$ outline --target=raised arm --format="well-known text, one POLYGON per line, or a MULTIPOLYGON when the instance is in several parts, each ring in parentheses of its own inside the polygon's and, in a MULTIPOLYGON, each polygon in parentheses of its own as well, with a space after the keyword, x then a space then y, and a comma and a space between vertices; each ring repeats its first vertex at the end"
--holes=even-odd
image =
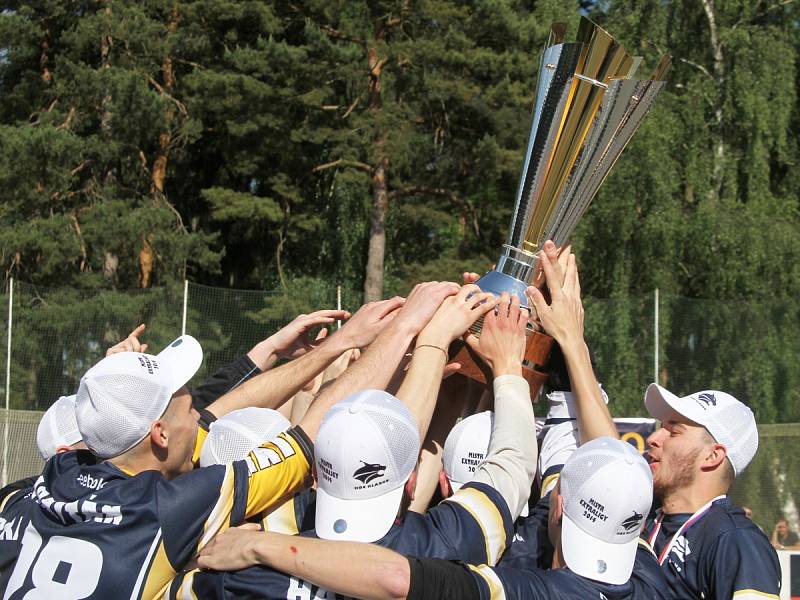
MULTIPOLYGON (((397 367, 407 351, 412 341, 429 321, 444 299, 458 291, 458 284, 443 282, 428 282, 416 286, 401 309, 385 329, 366 350, 358 361, 345 371, 328 387, 319 394, 298 424, 310 438, 314 441, 323 416, 331 406, 354 392, 368 388, 385 389, 397 367)), ((361 348, 367 344, 358 344, 361 348)))
POLYGON ((296 359, 317 347, 323 341, 318 337, 312 340, 310 336, 311 331, 318 326, 330 324, 338 320, 344 320, 350 318, 350 312, 341 310, 329 309, 299 315, 288 324, 269 337, 255 345, 247 354, 247 355, 261 371, 266 371, 278 360, 284 358, 296 359))
POLYGON ((476 471, 474 481, 485 483, 496 489, 505 500, 513 519, 517 518, 527 502, 536 472, 537 447, 534 417, 528 382, 521 376, 522 362, 525 348, 528 311, 520 308, 518 297, 503 293, 497 309, 486 316, 480 338, 470 334, 466 341, 491 366, 494 377, 493 383, 495 402, 493 428, 487 455, 476 471))
POLYGON ((494 308, 497 299, 490 293, 481 293, 477 285, 471 284, 460 288, 458 294, 445 299, 430 321, 419 334, 407 373, 396 396, 406 404, 416 419, 419 427, 421 441, 425 439, 435 406, 445 366, 448 360, 448 349, 451 342, 466 332, 470 326, 482 316, 494 308))
POLYGON ((261 374, 220 398, 208 407, 209 411, 218 417, 232 411, 251 406, 275 409, 288 400, 348 349, 370 344, 392 319, 393 314, 403 303, 403 298, 394 298, 389 300, 366 304, 350 318, 340 330, 327 338, 325 342, 295 360, 261 374))
POLYGON ((561 348, 566 363, 575 400, 576 415, 582 443, 603 436, 620 437, 602 396, 601 390, 593 372, 588 348, 584 340, 584 312, 580 295, 580 284, 574 255, 569 254, 564 273, 559 263, 557 251, 552 241, 547 241, 540 256, 551 297, 551 305, 547 304, 540 290, 535 287, 528 287, 527 292, 536 309, 545 331, 554 338, 561 348))

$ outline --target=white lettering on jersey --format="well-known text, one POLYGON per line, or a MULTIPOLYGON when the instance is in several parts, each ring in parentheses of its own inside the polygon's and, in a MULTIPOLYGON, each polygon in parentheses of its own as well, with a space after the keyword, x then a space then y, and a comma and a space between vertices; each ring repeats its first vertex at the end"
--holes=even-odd
POLYGON ((288 589, 286 595, 286 600, 353 600, 348 597, 333 593, 317 586, 313 586, 301 579, 291 577, 288 589))
POLYGON ((22 521, 22 517, 20 516, 8 521, 4 518, 0 517, 0 541, 17 541, 19 538, 19 531, 22 521))
POLYGON ((122 522, 121 506, 113 505, 99 504, 89 500, 77 501, 67 503, 55 501, 45 486, 43 478, 39 477, 30 496, 40 507, 63 523, 67 524, 75 522, 86 522, 90 521, 103 524, 118 525, 122 522))
POLYGON ((676 540, 670 552, 670 557, 674 556, 681 564, 680 565, 674 560, 670 559, 671 562, 679 572, 682 570, 681 565, 685 565, 686 558, 691 552, 688 541, 685 536, 682 536, 676 540))
POLYGON ((94 478, 89 474, 80 474, 76 479, 77 483, 84 487, 91 489, 98 490, 102 489, 106 484, 103 478, 94 478))

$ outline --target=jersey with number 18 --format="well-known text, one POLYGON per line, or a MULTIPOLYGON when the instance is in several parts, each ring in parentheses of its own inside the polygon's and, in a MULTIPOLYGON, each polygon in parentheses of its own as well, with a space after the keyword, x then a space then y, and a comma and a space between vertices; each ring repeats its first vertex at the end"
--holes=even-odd
POLYGON ((156 471, 146 471, 132 476, 108 462, 100 462, 88 451, 69 452, 50 458, 33 488, 9 494, 0 507, 0 590, 3 600, 97 600, 111 598, 151 599, 162 595, 172 578, 219 532, 287 499, 308 481, 312 449, 304 433, 296 427, 253 451, 246 459, 229 465, 200 468, 169 481, 156 471))

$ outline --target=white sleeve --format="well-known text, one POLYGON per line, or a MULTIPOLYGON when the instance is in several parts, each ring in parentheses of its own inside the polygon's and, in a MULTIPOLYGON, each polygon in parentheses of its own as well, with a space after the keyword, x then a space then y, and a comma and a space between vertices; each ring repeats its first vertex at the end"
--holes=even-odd
POLYGON ((494 384, 495 405, 493 427, 487 456, 476 471, 474 480, 490 485, 505 499, 514 521, 518 517, 522 509, 527 503, 536 470, 537 454, 537 443, 533 410, 528 382, 521 377, 514 375, 506 375, 495 378, 494 384))

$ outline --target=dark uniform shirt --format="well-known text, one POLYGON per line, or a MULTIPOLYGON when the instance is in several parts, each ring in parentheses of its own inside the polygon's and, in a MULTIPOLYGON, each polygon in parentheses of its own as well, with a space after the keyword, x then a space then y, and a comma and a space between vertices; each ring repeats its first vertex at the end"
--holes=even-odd
POLYGON ((776 552, 763 532, 738 508, 733 506, 726 496, 714 501, 704 512, 663 515, 658 511, 652 513, 645 524, 642 537, 650 541, 675 598, 695 598, 707 600, 760 600, 779 597, 781 573, 776 552), (679 537, 672 542, 673 537, 679 533, 679 537))
POLYGON ((533 568, 523 569, 500 567, 470 567, 471 572, 478 585, 481 600, 581 600, 585 599, 628 600, 667 600, 671 598, 665 579, 655 557, 647 544, 642 541, 637 551, 632 574, 628 582, 618 585, 605 583, 589 579, 578 575, 566 568, 545 570, 533 568))
MULTIPOLYGON (((511 515, 504 499, 490 486, 474 482, 464 486, 452 497, 431 509, 425 515, 409 512, 401 522, 395 523, 387 534, 376 543, 401 553, 481 564, 494 563, 506 547, 512 533, 511 515)), ((260 598, 277 600, 314 599, 332 599, 341 597, 302 580, 265 567, 252 567, 241 571, 226 573, 195 570, 176 578, 171 588, 171 597, 181 599, 197 598, 201 600, 216 598, 260 598)), ((314 531, 302 534, 315 537, 314 531)))
POLYGON ((32 489, 11 493, 0 506, 0 517, 5 525, 0 536, 0 592, 9 600, 31 598, 104 600, 110 598, 160 598, 175 575, 215 534, 282 501, 308 481, 312 451, 306 436, 298 428, 283 434, 250 453, 247 459, 228 465, 195 470, 168 481, 154 469, 130 476, 109 462, 99 462, 89 451, 74 451, 51 457, 32 489))

